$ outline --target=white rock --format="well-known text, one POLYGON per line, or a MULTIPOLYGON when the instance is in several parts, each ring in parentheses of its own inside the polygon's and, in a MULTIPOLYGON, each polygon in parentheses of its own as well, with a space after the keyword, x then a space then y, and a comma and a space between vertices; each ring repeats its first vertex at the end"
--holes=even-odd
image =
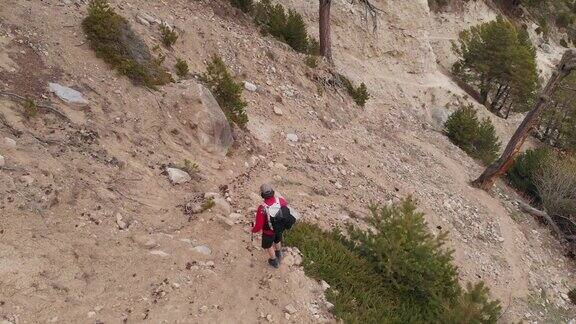
POLYGON ((285 306, 285 310, 288 314, 292 315, 296 313, 297 313, 297 309, 291 304, 289 304, 285 306))
POLYGON ((283 114, 283 113, 282 109, 276 106, 274 106, 273 110, 276 115, 282 116, 283 114))
POLYGON ((194 246, 193 250, 197 252, 208 256, 211 255, 212 252, 208 246, 204 245, 194 246))
POLYGON ((87 317, 90 318, 94 317, 96 314, 96 312, 92 311, 90 311, 87 313, 87 317))
POLYGON ((288 133, 287 135, 286 133, 286 138, 290 141, 294 142, 298 142, 299 138, 297 137, 299 136, 293 133, 288 133))
POLYGON ((338 182, 337 182, 333 185, 338 189, 342 189, 344 187, 338 182))
POLYGON ((116 216, 116 223, 118 227, 120 230, 124 230, 128 228, 128 224, 127 223, 123 221, 122 215, 119 213, 117 213, 116 216))
POLYGON ((220 215, 217 216, 217 217, 220 222, 225 228, 229 230, 230 229, 234 226, 234 222, 230 219, 222 216, 220 215))
POLYGON ((325 304, 327 308, 327 309, 331 310, 330 309, 334 308, 335 305, 327 301, 326 300, 325 304))
POLYGON ((155 18, 152 16, 146 13, 139 13, 138 16, 145 20, 150 24, 155 24, 153 23, 160 24, 161 24, 161 21, 159 19, 155 18))
POLYGON ((273 322, 273 318, 271 314, 267 314, 269 315, 266 315, 266 318, 268 322, 273 322))
POLYGON ((254 84, 250 82, 246 81, 244 81, 244 88, 249 91, 253 92, 257 91, 257 86, 254 84))
POLYGON ((6 144, 6 146, 7 146, 11 148, 15 148, 17 143, 16 142, 15 140, 8 137, 5 137, 4 140, 6 144))
POLYGON ((166 168, 166 170, 168 174, 169 179, 172 183, 173 184, 180 184, 185 183, 191 180, 191 176, 186 172, 182 170, 174 168, 166 168))
POLYGON ((212 210, 219 213, 220 214, 224 215, 228 215, 232 213, 232 209, 229 202, 225 199, 221 197, 217 197, 213 198, 214 202, 214 206, 212 210))
POLYGON ((329 289, 330 289, 330 285, 325 281, 323 279, 320 283, 323 290, 325 291, 329 289))
POLYGON ((155 255, 162 256, 160 257, 165 257, 169 256, 169 254, 161 250, 154 250, 150 251, 150 254, 155 255))
POLYGON ((49 83, 49 91, 52 92, 62 100, 68 103, 85 104, 90 103, 85 99, 81 93, 71 88, 61 85, 57 83, 49 83))
POLYGON ((148 27, 150 26, 150 22, 141 16, 139 15, 137 15, 136 18, 137 21, 141 24, 148 27))
POLYGON ((0 155, 0 168, 4 167, 5 165, 5 160, 4 156, 0 155))
POLYGON ((141 246, 145 248, 150 249, 157 247, 159 245, 152 238, 147 235, 134 235, 132 238, 134 242, 141 246))

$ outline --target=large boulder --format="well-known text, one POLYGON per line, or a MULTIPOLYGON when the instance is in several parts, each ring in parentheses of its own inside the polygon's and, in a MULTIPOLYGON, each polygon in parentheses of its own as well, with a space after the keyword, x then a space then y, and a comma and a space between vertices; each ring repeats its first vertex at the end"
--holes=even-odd
POLYGON ((163 100, 164 104, 172 110, 178 117, 181 123, 187 124, 202 148, 209 152, 218 154, 225 155, 233 142, 232 129, 225 115, 210 90, 193 80, 188 80, 166 88, 166 94, 163 100))

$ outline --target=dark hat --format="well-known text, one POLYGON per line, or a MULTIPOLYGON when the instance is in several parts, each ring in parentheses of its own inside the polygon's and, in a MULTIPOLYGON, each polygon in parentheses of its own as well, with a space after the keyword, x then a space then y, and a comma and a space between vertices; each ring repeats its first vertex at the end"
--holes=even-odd
POLYGON ((260 195, 264 198, 268 198, 273 196, 274 195, 274 191, 271 185, 266 183, 260 186, 260 195))

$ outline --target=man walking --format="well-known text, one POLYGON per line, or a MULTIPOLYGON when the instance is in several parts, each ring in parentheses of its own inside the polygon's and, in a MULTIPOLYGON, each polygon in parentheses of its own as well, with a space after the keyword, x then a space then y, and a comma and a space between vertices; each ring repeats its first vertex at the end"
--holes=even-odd
POLYGON ((282 208, 287 206, 285 199, 281 197, 276 197, 274 190, 269 184, 263 184, 260 188, 260 194, 264 201, 258 208, 256 214, 256 219, 251 233, 257 233, 262 231, 262 248, 266 250, 269 256, 268 264, 276 268, 280 267, 281 253, 282 230, 279 226, 275 226, 275 219, 282 218, 282 208))

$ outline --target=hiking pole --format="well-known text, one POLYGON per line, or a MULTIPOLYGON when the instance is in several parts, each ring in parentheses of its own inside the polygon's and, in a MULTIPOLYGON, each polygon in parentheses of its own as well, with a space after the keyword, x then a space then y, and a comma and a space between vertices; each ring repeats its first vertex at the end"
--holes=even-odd
MULTIPOLYGON (((253 229, 250 230, 251 236, 251 243, 250 250, 251 254, 250 267, 254 267, 254 254, 253 250, 254 234, 252 230, 253 229)), ((252 222, 251 225, 252 229, 254 227, 254 222, 252 222)))

